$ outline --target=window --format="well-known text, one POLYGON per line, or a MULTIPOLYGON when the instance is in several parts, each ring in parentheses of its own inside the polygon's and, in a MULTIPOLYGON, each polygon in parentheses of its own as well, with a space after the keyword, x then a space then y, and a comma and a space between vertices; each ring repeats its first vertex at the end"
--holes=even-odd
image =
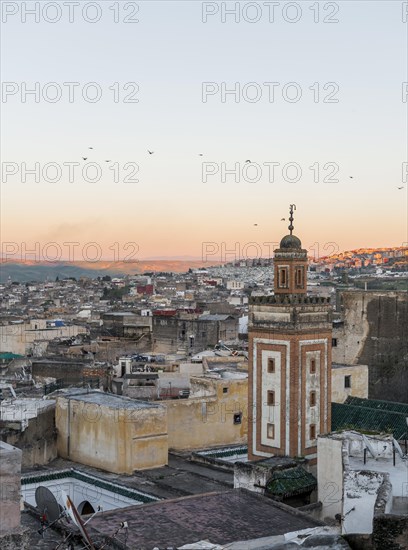
POLYGON ((316 373, 316 360, 314 359, 312 359, 310 363, 310 373, 316 373))
POLYGON ((274 373, 275 371, 275 359, 271 358, 268 358, 267 369, 268 373, 274 373))
POLYGON ((332 338, 332 347, 337 347, 337 342, 338 342, 337 338, 332 338))
POLYGON ((287 286, 287 268, 282 268, 280 269, 279 270, 279 287, 284 288, 288 287, 287 286))
POLYGON ((347 388, 351 388, 351 375, 346 375, 344 378, 344 387, 347 388))
POLYGON ((268 391, 267 394, 267 405, 270 406, 274 406, 275 404, 275 392, 273 391, 268 391))
POLYGON ((270 439, 274 439, 275 437, 275 425, 273 424, 269 424, 268 422, 267 427, 267 437, 270 439))
POLYGON ((295 284, 297 288, 302 288, 304 285, 304 276, 303 278, 304 273, 304 269, 301 265, 301 267, 297 267, 295 273, 295 284))
POLYGON ((233 416, 233 421, 234 425, 243 423, 242 422, 242 413, 235 413, 233 416))
POLYGON ((316 393, 315 391, 311 391, 310 394, 310 405, 311 407, 316 406, 316 393))
POLYGON ((315 424, 311 424, 310 427, 310 439, 312 440, 316 438, 316 426, 315 424))
POLYGON ((224 394, 228 393, 228 387, 223 387, 223 392, 224 394))

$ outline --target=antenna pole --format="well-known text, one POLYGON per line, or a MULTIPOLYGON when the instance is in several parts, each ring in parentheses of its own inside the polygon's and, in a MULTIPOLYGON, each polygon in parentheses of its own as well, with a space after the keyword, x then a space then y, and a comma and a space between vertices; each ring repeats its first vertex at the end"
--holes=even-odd
POLYGON ((290 216, 289 218, 290 224, 288 227, 288 228, 290 231, 290 235, 292 235, 292 232, 294 228, 293 223, 294 219, 293 215, 293 211, 296 210, 296 206, 295 204, 291 204, 290 207, 290 216))

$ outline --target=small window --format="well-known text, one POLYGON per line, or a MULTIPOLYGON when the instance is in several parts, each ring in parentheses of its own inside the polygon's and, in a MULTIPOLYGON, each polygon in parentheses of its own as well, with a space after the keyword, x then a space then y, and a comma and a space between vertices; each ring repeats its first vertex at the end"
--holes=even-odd
POLYGON ((303 267, 297 267, 295 273, 295 283, 297 288, 302 288, 304 284, 303 281, 303 276, 304 270, 303 272, 303 267))
POLYGON ((316 438, 316 426, 315 424, 311 424, 310 427, 310 439, 312 440, 316 438))
POLYGON ((275 371, 275 359, 271 358, 268 358, 267 369, 268 373, 274 373, 275 371))
POLYGON ((332 347, 337 347, 337 342, 338 342, 337 338, 332 338, 332 347))
POLYGON ((275 392, 273 391, 268 391, 267 394, 267 402, 268 406, 274 406, 275 404, 275 392))
POLYGON ((310 394, 310 405, 311 407, 316 406, 316 393, 315 391, 311 391, 310 394))
POLYGON ((279 287, 284 288, 288 287, 287 286, 287 269, 285 268, 281 268, 283 269, 279 269, 279 287))
POLYGON ((233 416, 233 421, 234 425, 243 423, 242 422, 242 413, 235 413, 233 416))
POLYGON ((228 393, 228 387, 223 387, 223 392, 224 394, 228 393))
POLYGON ((347 388, 351 388, 351 375, 346 375, 344 378, 344 387, 347 388))
POLYGON ((316 360, 314 359, 312 359, 310 363, 310 373, 316 373, 316 360))
POLYGON ((275 425, 273 424, 269 424, 268 422, 267 427, 267 437, 270 439, 274 439, 275 437, 275 425))

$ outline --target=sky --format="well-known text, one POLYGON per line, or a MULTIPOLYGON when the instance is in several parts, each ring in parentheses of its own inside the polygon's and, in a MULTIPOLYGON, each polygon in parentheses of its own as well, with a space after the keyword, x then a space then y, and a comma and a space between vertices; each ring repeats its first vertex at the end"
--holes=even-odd
POLYGON ((2 2, 1 240, 3 257, 45 260, 136 259, 160 257, 203 257, 204 253, 219 261, 232 249, 237 256, 265 256, 287 232, 289 204, 296 204, 294 231, 308 250, 319 248, 320 254, 363 247, 400 246, 408 241, 407 156, 407 58, 408 30, 406 1, 202 2, 198 1, 88 2, 2 2))

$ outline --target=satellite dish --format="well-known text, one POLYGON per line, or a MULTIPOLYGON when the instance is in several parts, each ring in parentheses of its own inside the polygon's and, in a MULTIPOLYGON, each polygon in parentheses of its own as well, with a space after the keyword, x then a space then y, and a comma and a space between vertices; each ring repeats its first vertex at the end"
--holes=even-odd
POLYGON ((48 522, 51 523, 59 519, 60 515, 60 507, 55 497, 51 491, 47 487, 43 486, 39 486, 35 492, 35 500, 40 513, 45 515, 48 522))

